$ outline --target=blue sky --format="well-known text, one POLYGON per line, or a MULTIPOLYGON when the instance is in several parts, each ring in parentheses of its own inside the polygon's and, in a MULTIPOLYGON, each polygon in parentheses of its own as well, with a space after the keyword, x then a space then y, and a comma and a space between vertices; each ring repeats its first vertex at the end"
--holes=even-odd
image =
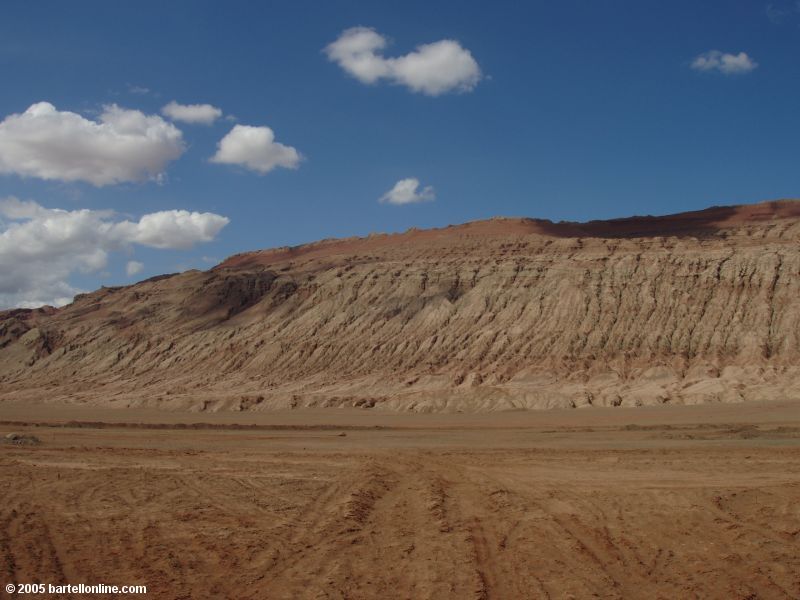
POLYGON ((161 175, 132 176, 100 183, 34 171, 5 145, 0 124, 0 198, 36 203, 41 209, 112 211, 83 224, 138 222, 143 215, 175 210, 218 215, 229 222, 183 244, 169 244, 150 231, 125 226, 99 242, 81 238, 83 257, 69 263, 70 246, 63 240, 26 254, 18 249, 38 233, 7 232, 50 213, 9 208, 0 223, 0 235, 6 235, 6 258, 0 244, 0 305, 32 305, 103 285, 115 285, 186 268, 205 268, 233 253, 325 238, 437 226, 500 215, 576 220, 674 212, 708 206, 797 196, 800 185, 800 4, 792 2, 403 2, 76 2, 5 2, 0 22, 1 120, 21 114, 40 101, 95 122, 109 104, 161 119, 179 131, 184 149, 178 158, 165 160, 161 175), (414 88, 390 60, 443 40, 451 40, 476 63, 480 75, 435 95, 414 88), (220 142, 237 125, 271 128, 277 141, 303 155, 293 168, 276 166, 264 174, 242 165, 211 163, 220 142), (360 80, 324 51, 350 28, 369 27, 387 43, 374 53, 385 72, 371 84, 360 80), (161 109, 170 102, 218 106, 224 115, 208 125, 169 120, 161 109), (419 180, 418 194, 430 185, 426 201, 397 204, 379 201, 397 182, 410 178, 419 180), (37 281, 19 271, 28 259, 42 274, 37 281), (49 251, 64 257, 54 273, 46 273, 49 251), (89 244, 99 243, 102 256, 86 259, 89 244), (132 276, 125 273, 131 261, 143 264, 132 276))

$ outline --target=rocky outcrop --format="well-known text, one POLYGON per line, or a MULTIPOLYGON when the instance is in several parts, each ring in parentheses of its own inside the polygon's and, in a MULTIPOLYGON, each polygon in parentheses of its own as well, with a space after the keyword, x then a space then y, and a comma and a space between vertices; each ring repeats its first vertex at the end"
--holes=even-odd
POLYGON ((207 410, 247 410, 315 406, 354 406, 422 411, 638 405, 661 403, 729 402, 794 397, 800 394, 800 202, 784 201, 739 207, 720 207, 694 213, 578 224, 522 219, 496 219, 441 229, 324 242, 234 256, 208 272, 193 271, 84 295, 63 309, 0 312, 0 398, 207 410))

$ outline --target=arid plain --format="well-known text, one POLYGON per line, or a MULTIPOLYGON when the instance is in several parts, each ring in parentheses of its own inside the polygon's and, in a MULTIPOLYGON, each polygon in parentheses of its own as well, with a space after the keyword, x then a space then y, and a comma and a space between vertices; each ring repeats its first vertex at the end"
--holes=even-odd
POLYGON ((0 405, 0 431, 36 435, 41 445, 0 447, 0 480, 4 489, 0 513, 0 566, 4 581, 95 582, 148 585, 148 598, 798 598, 800 587, 800 402, 756 402, 747 404, 508 412, 458 415, 376 414, 366 409, 325 409, 268 413, 202 415, 203 426, 192 426, 199 416, 137 409, 127 411, 61 407, 45 411, 14 402, 0 405))

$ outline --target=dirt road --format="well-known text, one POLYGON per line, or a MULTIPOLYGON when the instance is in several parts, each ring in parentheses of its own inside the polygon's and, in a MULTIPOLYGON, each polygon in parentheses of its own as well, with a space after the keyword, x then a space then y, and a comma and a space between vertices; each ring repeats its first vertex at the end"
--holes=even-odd
POLYGON ((12 430, 40 437, 39 446, 0 445, 0 582, 144 584, 155 598, 800 598, 800 428, 795 424, 707 424, 608 424, 601 427, 444 428, 204 430, 181 429, 14 426, 12 430))

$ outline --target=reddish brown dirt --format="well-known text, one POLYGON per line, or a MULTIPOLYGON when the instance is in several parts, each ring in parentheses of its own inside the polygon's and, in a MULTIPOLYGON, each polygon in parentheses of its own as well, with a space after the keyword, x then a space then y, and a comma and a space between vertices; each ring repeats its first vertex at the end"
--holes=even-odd
POLYGON ((411 229, 404 233, 391 235, 379 234, 364 238, 332 239, 295 247, 286 247, 239 254, 222 262, 216 269, 268 266, 303 259, 325 260, 337 255, 379 252, 395 246, 438 243, 466 235, 497 237, 525 235, 538 235, 568 238, 620 238, 685 236, 711 234, 724 229, 767 222, 777 219, 800 219, 800 202, 783 200, 749 205, 712 207, 703 210, 663 216, 641 216, 583 223, 567 222, 555 223, 547 220, 524 218, 500 218, 444 228, 427 230, 411 229))
MULTIPOLYGON (((152 424, 123 428, 14 426, 14 431, 36 435, 42 443, 34 448, 0 444, 0 582, 144 584, 155 598, 479 598, 707 598, 711 599, 792 598, 800 597, 800 415, 797 403, 762 405, 762 420, 730 424, 728 407, 681 407, 633 411, 596 410, 553 413, 537 425, 534 416, 488 415, 484 428, 469 415, 442 416, 431 430, 431 415, 400 415, 400 421, 383 420, 383 429, 319 429, 343 422, 335 411, 317 412, 310 429, 238 430, 234 429, 188 430, 152 428, 152 424), (587 426, 593 412, 601 425, 587 426)), ((35 422, 43 413, 18 410, 1 414, 35 422)), ((173 415, 172 422, 191 422, 192 415, 173 415)), ((290 414, 275 419, 288 425, 290 414)), ((0 424, 0 435, 13 429, 0 424)))

